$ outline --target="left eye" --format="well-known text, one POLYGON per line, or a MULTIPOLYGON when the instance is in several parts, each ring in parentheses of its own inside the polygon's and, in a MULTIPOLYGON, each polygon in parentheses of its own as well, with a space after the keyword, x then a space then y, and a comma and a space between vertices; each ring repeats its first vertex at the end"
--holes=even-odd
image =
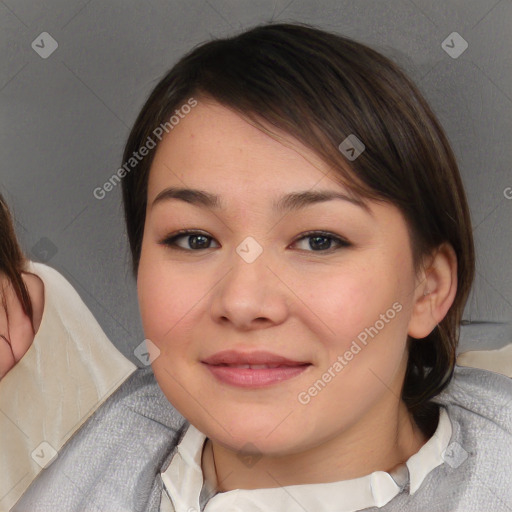
POLYGON ((330 233, 320 232, 311 232, 305 234, 294 242, 294 244, 303 243, 308 240, 310 241, 306 244, 306 248, 302 247, 301 250, 310 250, 314 252, 324 252, 338 248, 347 247, 351 245, 350 243, 343 239, 330 233), (332 248, 333 242, 336 247, 332 248))

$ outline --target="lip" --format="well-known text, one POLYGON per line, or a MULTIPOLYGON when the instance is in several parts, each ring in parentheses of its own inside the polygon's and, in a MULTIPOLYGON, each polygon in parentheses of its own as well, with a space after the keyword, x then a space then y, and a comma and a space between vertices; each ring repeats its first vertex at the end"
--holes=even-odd
POLYGON ((293 360, 287 358, 270 352, 264 351, 243 352, 232 350, 219 352, 203 360, 203 363, 211 365, 241 365, 245 364, 266 365, 299 366, 297 365, 309 364, 309 362, 293 360))
POLYGON ((312 364, 308 362, 292 360, 279 355, 263 351, 257 351, 245 353, 236 351, 222 351, 201 361, 215 378, 226 384, 247 388, 256 388, 268 386, 290 379, 304 372, 312 364))

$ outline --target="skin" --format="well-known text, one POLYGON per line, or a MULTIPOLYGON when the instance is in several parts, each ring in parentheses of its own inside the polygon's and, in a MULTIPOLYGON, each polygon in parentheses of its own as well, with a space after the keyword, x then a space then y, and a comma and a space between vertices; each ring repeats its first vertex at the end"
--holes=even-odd
POLYGON ((138 276, 138 296, 145 334, 161 351, 152 364, 157 381, 168 399, 191 423, 208 436, 202 463, 220 491, 335 481, 359 477, 377 470, 388 471, 417 452, 426 441, 399 397, 407 362, 406 336, 425 337, 447 313, 456 292, 456 258, 450 246, 441 246, 418 273, 414 271, 407 227, 401 212, 391 204, 368 202, 369 212, 354 203, 337 199, 318 203, 286 213, 274 213, 271 202, 290 192, 325 190, 350 193, 333 179, 334 174, 313 152, 288 135, 278 132, 283 139, 280 143, 223 106, 202 100, 160 143, 149 175, 147 211, 138 276), (294 378, 260 389, 237 388, 217 380, 201 361, 217 352, 230 349, 248 352, 262 349, 291 359, 310 362, 308 369, 294 378), (298 394, 307 390, 348 348, 357 335, 376 322, 396 301, 403 309, 305 406, 297 401, 298 394), (221 196, 225 209, 217 211, 175 199, 153 202, 160 192, 170 186, 201 189, 221 196), (333 240, 328 250, 319 250, 302 234, 311 230, 322 230, 349 241, 351 246, 340 246, 333 240), (210 248, 193 250, 194 237, 185 235, 175 241, 183 250, 161 243, 180 229, 199 230, 209 237, 210 248), (247 236, 253 237, 264 250, 254 262, 248 264, 235 250, 247 236), (239 455, 252 453, 261 458, 249 468, 239 455))
POLYGON ((6 338, 0 337, 0 379, 4 377, 21 359, 31 346, 41 323, 44 306, 44 285, 39 277, 31 273, 23 272, 22 278, 27 288, 33 306, 33 321, 26 315, 10 282, 4 275, 0 275, 0 295, 3 299, 0 305, 0 334, 6 338))

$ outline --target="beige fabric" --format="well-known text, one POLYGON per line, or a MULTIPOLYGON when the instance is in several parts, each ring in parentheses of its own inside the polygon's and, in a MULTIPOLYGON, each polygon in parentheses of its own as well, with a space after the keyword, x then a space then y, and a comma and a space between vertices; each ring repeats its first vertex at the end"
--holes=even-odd
POLYGON ((458 365, 478 368, 491 371, 502 374, 509 377, 512 377, 512 343, 498 350, 478 351, 472 351, 466 352, 458 356, 457 361, 458 365))
POLYGON ((0 511, 9 510, 39 473, 55 459, 55 455, 85 421, 132 373, 137 368, 114 347, 80 297, 67 280, 55 270, 43 264, 30 262, 28 270, 42 278, 45 290, 45 301, 42 321, 33 343, 25 355, 11 371, 0 381, 0 511))

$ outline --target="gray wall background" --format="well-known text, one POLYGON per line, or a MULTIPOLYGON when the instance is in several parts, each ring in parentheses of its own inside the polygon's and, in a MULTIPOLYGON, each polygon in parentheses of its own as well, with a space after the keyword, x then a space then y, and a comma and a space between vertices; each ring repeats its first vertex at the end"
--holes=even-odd
POLYGON ((512 143, 512 0, 437 1, 419 0, 331 0, 149 0, 145 1, 97 0, 0 0, 0 39, 3 50, 0 66, 1 151, 0 188, 14 212, 18 235, 29 258, 52 265, 72 283, 117 347, 137 364, 133 349, 143 340, 122 215, 119 186, 100 201, 93 196, 93 188, 100 186, 120 167, 123 144, 145 98, 164 73, 191 47, 212 37, 226 36, 256 24, 270 20, 308 22, 364 42, 398 61, 422 89, 446 129, 457 156, 470 201, 477 251, 477 278, 466 310, 460 350, 496 348, 512 342, 512 143), (461 55, 454 57, 463 47, 464 41, 447 37, 456 31, 469 45, 461 55), (46 59, 39 56, 53 48, 46 31, 59 45, 46 59))

